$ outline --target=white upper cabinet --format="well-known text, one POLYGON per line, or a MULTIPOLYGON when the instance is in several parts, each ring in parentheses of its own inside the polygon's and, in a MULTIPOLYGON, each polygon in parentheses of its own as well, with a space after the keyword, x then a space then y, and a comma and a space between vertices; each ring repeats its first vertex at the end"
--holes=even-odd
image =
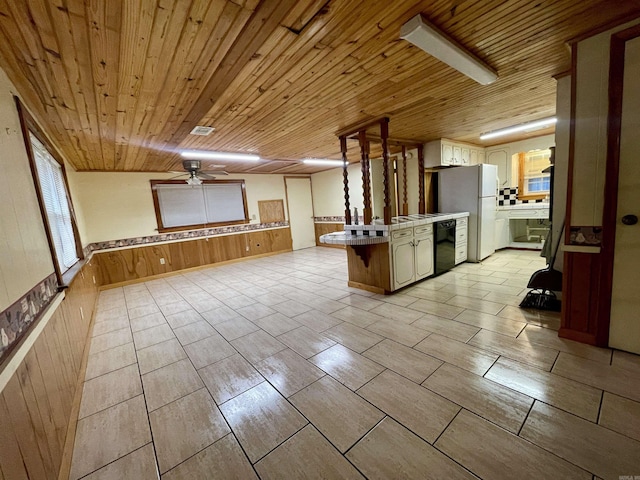
POLYGON ((425 145, 425 166, 429 167, 450 166, 463 166, 474 165, 480 163, 484 163, 485 151, 483 147, 460 143, 445 139, 442 139, 430 142, 425 145))
POLYGON ((461 154, 461 165, 466 166, 470 165, 470 154, 471 148, 469 147, 463 146, 460 148, 461 154))
POLYGON ((486 162, 488 164, 496 165, 498 168, 498 178, 500 189, 510 185, 510 158, 508 152, 504 149, 499 149, 488 152, 486 162))
MULTIPOLYGON (((441 148, 442 155, 441 158, 441 165, 449 166, 454 164, 453 153, 453 145, 447 142, 443 142, 441 148)), ((429 160, 427 160, 425 165, 429 165, 429 160)))

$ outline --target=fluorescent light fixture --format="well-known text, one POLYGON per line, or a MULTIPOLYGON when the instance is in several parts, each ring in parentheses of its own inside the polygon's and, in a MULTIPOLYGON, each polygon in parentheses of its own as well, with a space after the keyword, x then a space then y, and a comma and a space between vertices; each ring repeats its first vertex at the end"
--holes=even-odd
POLYGON ((483 62, 468 52, 456 42, 423 18, 421 14, 418 14, 403 25, 399 37, 408 41, 448 65, 483 85, 493 83, 498 77, 496 72, 483 62))
POLYGON ((181 156, 188 159, 194 159, 227 160, 231 161, 235 160, 240 161, 259 161, 260 157, 256 155, 225 152, 206 151, 186 150, 181 152, 181 156))
POLYGON ((526 131, 533 131, 549 127, 555 124, 557 121, 556 117, 547 118, 514 126, 479 135, 481 140, 485 140, 514 133, 526 131))
POLYGON ((344 162, 342 160, 320 159, 314 159, 310 158, 308 159, 304 159, 303 162, 304 164, 313 165, 336 166, 344 166, 344 162))

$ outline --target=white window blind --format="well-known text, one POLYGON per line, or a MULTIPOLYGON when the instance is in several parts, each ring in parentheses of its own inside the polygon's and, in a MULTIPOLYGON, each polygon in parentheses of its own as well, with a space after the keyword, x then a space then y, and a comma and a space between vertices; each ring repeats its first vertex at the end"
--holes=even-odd
POLYGON ((60 272, 63 273, 76 263, 79 259, 76 252, 76 244, 72 226, 71 215, 62 169, 58 163, 51 155, 46 148, 34 135, 30 133, 30 138, 43 199, 50 227, 60 272))
POLYGON ((549 193, 550 189, 550 174, 542 171, 550 166, 550 150, 539 150, 525 153, 524 160, 524 170, 523 174, 524 180, 524 194, 540 194, 549 193))
POLYGON ((162 223, 163 228, 168 228, 194 225, 216 224, 246 221, 243 187, 243 182, 194 185, 182 184, 155 184, 162 223))

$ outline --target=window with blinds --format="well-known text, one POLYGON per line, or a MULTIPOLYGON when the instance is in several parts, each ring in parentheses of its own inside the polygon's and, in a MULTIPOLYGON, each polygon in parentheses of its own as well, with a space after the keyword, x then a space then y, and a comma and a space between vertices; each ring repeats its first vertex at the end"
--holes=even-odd
POLYGON ((71 213, 62 168, 45 147, 30 131, 29 136, 40 186, 41 194, 49 225, 50 233, 55 249, 55 255, 60 273, 64 273, 79 260, 76 248, 76 241, 73 230, 71 213))
POLYGON ((550 149, 525 152, 519 153, 519 188, 518 197, 531 199, 536 198, 543 198, 550 193, 550 174, 544 171, 550 164, 550 149))
POLYGON ((200 185, 189 185, 180 180, 166 181, 151 180, 151 185, 159 231, 163 232, 247 223, 249 222, 245 190, 244 180, 206 180, 200 185))

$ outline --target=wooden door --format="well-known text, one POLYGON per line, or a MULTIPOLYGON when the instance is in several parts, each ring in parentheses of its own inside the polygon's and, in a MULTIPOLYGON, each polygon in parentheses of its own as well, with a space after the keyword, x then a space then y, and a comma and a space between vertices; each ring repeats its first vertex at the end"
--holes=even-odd
POLYGON ((293 250, 296 250, 315 246, 315 237, 314 218, 311 188, 311 179, 308 177, 285 177, 285 182, 290 225, 291 231, 293 250))
POLYGON ((612 289, 609 346, 619 349, 640 354, 640 296, 637 289, 640 281, 640 223, 630 224, 634 219, 630 216, 640 217, 640 135, 640 85, 637 80, 640 76, 640 36, 626 42, 622 97, 622 110, 620 132, 620 144, 615 245, 613 268, 613 282, 612 289))

